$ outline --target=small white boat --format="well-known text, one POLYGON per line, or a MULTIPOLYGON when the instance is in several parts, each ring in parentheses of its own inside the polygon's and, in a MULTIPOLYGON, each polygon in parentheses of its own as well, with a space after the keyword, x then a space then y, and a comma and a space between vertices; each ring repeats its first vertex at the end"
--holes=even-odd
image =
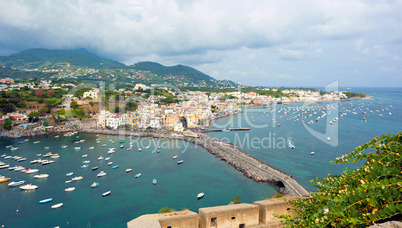
POLYGON ((181 160, 177 162, 178 165, 183 163, 185 161, 181 160))
POLYGON ((42 165, 46 165, 51 164, 55 162, 54 160, 44 160, 42 163, 42 165))
POLYGON ((126 169, 126 173, 128 173, 132 171, 132 169, 126 169))
POLYGON ((106 175, 107 174, 103 171, 101 171, 98 175, 97 173, 97 177, 101 177, 106 175))
POLYGON ((113 162, 109 162, 107 165, 109 166, 113 164, 113 162))
POLYGON ((61 148, 63 149, 67 148, 67 145, 62 145, 61 148))
POLYGON ((47 152, 44 156, 43 154, 44 159, 46 157, 51 157, 53 155, 50 151, 48 154, 47 152))
POLYGON ((102 147, 106 147, 106 144, 103 144, 102 147))
POLYGON ((106 161, 110 160, 110 157, 106 157, 105 160, 106 161))
POLYGON ((33 143, 33 144, 37 144, 41 141, 36 141, 34 142, 33 143))
POLYGON ((39 169, 27 169, 26 172, 27 174, 31 174, 34 173, 39 172, 39 169))
POLYGON ((139 173, 135 175, 135 178, 139 178, 141 175, 141 173, 139 173))
POLYGON ((205 194, 202 192, 197 195, 197 199, 199 199, 203 198, 205 194))
POLYGON ((327 137, 327 139, 329 142, 331 138, 329 137, 327 137))
POLYGON ((86 164, 90 163, 90 160, 86 160, 84 161, 82 162, 86 164))
POLYGON ((54 209, 59 208, 63 206, 63 203, 59 203, 59 204, 52 205, 51 208, 54 209))
POLYGON ((82 148, 80 147, 74 147, 75 150, 80 150, 82 148))
POLYGON ((314 152, 309 153, 312 155, 313 155, 316 153, 314 152))
POLYGON ((72 176, 73 174, 73 172, 69 172, 71 173, 67 173, 66 176, 72 176))
POLYGON ((11 147, 12 152, 13 151, 18 149, 20 147, 11 147))
POLYGON ((103 160, 104 158, 105 157, 101 156, 97 159, 99 160, 103 160))
POLYGON ((28 185, 24 185, 20 187, 20 189, 25 190, 33 190, 38 188, 38 186, 30 184, 26 184, 28 185))
POLYGON ((76 177, 72 178, 72 181, 76 181, 81 180, 84 178, 81 176, 76 177))
POLYGON ((70 192, 75 190, 75 187, 69 187, 71 188, 66 188, 65 190, 66 192, 70 192))
POLYGON ((89 165, 85 164, 80 167, 82 168, 87 168, 88 166, 89 165))
POLYGON ((91 188, 94 188, 99 186, 99 183, 98 182, 94 182, 91 186, 91 188))
POLYGON ((16 160, 19 162, 21 162, 26 160, 26 158, 20 158, 16 160))
POLYGON ((139 147, 138 151, 142 151, 141 147, 140 149, 139 147))
POLYGON ((175 159, 179 156, 174 156, 173 159, 175 159))
POLYGON ((93 145, 92 147, 89 147, 89 150, 93 150, 94 149, 93 145))
POLYGON ((82 154, 82 158, 84 158, 88 156, 88 154, 84 154, 83 156, 82 154))
POLYGON ((13 181, 7 185, 10 187, 18 186, 23 184, 26 182, 23 180, 17 180, 13 181))
POLYGON ((60 135, 56 135, 55 138, 58 138, 59 136, 60 135))
POLYGON ((49 199, 40 200, 39 203, 42 204, 47 203, 53 201, 53 199, 51 198, 47 198, 49 199))
POLYGON ((111 191, 108 191, 102 194, 103 197, 107 196, 111 194, 111 191))
POLYGON ((39 174, 32 177, 39 179, 48 178, 49 175, 47 174, 39 174))
POLYGON ((54 154, 50 157, 53 158, 59 158, 61 156, 57 154, 54 154))
POLYGON ((69 180, 65 181, 65 183, 71 183, 72 181, 73 180, 69 180))

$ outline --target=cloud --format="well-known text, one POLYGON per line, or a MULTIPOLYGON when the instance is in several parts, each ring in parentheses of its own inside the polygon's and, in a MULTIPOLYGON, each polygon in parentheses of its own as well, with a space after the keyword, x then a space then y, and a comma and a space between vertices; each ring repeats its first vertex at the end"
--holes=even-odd
MULTIPOLYGON (((317 75, 312 70, 324 71, 322 75, 332 75, 324 69, 335 69, 334 65, 342 60, 351 60, 357 54, 359 62, 365 60, 365 64, 375 64, 378 59, 394 59, 401 51, 400 28, 402 6, 399 2, 389 1, 344 0, 334 1, 329 0, 283 1, 177 0, 92 0, 50 1, 44 0, 30 1, 26 0, 10 1, 0 1, 0 55, 8 55, 27 48, 40 47, 52 49, 71 49, 83 47, 99 55, 121 61, 127 64, 145 60, 156 61, 169 65, 186 64, 196 67, 223 78, 233 77, 237 80, 241 77, 254 78, 256 83, 267 79, 267 74, 254 70, 258 68, 270 72, 270 76, 290 73, 277 69, 284 61, 292 66, 283 65, 284 69, 293 68, 302 70, 291 74, 317 75), (309 63, 309 68, 299 65, 309 63)), ((346 61, 342 67, 346 67, 350 63, 346 61)), ((364 65, 355 67, 364 70, 364 65)))

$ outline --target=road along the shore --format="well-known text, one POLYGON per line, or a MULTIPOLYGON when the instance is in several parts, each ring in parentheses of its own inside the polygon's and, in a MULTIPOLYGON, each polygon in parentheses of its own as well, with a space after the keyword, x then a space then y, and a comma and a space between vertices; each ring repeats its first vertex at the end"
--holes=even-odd
POLYGON ((173 134, 163 134, 152 132, 137 132, 115 131, 106 130, 84 129, 79 132, 88 133, 101 134, 125 136, 138 137, 147 137, 162 138, 182 140, 187 141, 202 147, 212 154, 214 155, 244 174, 246 177, 258 182, 267 182, 275 184, 279 186, 283 186, 286 190, 282 193, 301 197, 310 196, 309 192, 308 192, 289 175, 256 159, 245 153, 240 151, 230 144, 221 142, 216 139, 201 133, 197 133, 198 137, 173 134))

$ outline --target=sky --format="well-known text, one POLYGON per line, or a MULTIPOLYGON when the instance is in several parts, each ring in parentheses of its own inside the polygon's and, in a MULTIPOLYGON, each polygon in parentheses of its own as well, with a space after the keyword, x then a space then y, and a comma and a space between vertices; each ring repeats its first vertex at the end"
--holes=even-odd
POLYGON ((252 0, 248 1, 230 0, 62 0, 0 0, 0 56, 5 56, 30 48, 67 49, 84 48, 102 57, 113 59, 129 65, 142 61, 154 61, 167 66, 181 64, 191 66, 217 79, 228 79, 243 85, 262 86, 324 86, 336 81, 342 86, 364 87, 371 86, 402 86, 402 0, 305 0, 301 1, 285 0, 252 0))

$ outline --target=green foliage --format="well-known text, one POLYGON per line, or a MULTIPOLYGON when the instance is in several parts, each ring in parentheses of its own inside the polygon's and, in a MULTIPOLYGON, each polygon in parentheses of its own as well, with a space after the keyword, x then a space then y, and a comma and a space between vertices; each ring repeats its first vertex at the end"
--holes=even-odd
POLYGON ((85 113, 83 107, 77 107, 77 108, 72 110, 72 112, 71 112, 74 117, 77 118, 81 119, 85 118, 85 113))
POLYGON ((3 113, 8 113, 16 111, 16 105, 12 103, 6 103, 2 105, 2 109, 3 113))
POLYGON ((366 227, 375 223, 391 220, 400 220, 402 212, 402 174, 401 170, 402 164, 401 154, 402 148, 402 132, 395 135, 391 134, 377 137, 365 144, 356 148, 356 150, 331 162, 337 164, 347 164, 365 161, 365 163, 358 169, 351 171, 347 169, 340 175, 333 175, 329 174, 327 178, 317 178, 318 181, 312 180, 312 182, 318 189, 319 193, 312 193, 312 198, 288 202, 296 208, 297 219, 285 215, 279 216, 286 219, 286 225, 293 227, 366 227))
POLYGON ((138 107, 138 103, 136 103, 132 101, 128 101, 125 106, 126 111, 135 111, 138 107))
POLYGON ((44 106, 39 110, 39 111, 41 115, 45 115, 45 114, 50 112, 50 109, 48 107, 44 106))
POLYGON ((40 98, 36 101, 39 103, 44 103, 44 99, 42 98, 40 98))
POLYGON ((175 211, 174 209, 170 208, 169 208, 166 206, 158 210, 158 212, 159 214, 168 213, 175 211))
POLYGON ((281 198, 284 196, 282 194, 278 193, 272 197, 275 198, 281 198))
POLYGON ((350 92, 342 92, 349 98, 364 98, 366 95, 362 93, 350 92))
POLYGON ((59 111, 55 113, 58 115, 66 115, 66 112, 64 108, 59 111))
POLYGON ((3 128, 6 130, 11 130, 12 128, 12 122, 11 118, 9 118, 5 120, 3 124, 3 128))
POLYGON ((73 101, 70 102, 70 107, 74 109, 78 106, 78 103, 77 102, 73 100, 73 101))
POLYGON ((236 199, 232 202, 235 204, 240 204, 244 202, 240 201, 240 196, 238 195, 233 198, 236 199))

